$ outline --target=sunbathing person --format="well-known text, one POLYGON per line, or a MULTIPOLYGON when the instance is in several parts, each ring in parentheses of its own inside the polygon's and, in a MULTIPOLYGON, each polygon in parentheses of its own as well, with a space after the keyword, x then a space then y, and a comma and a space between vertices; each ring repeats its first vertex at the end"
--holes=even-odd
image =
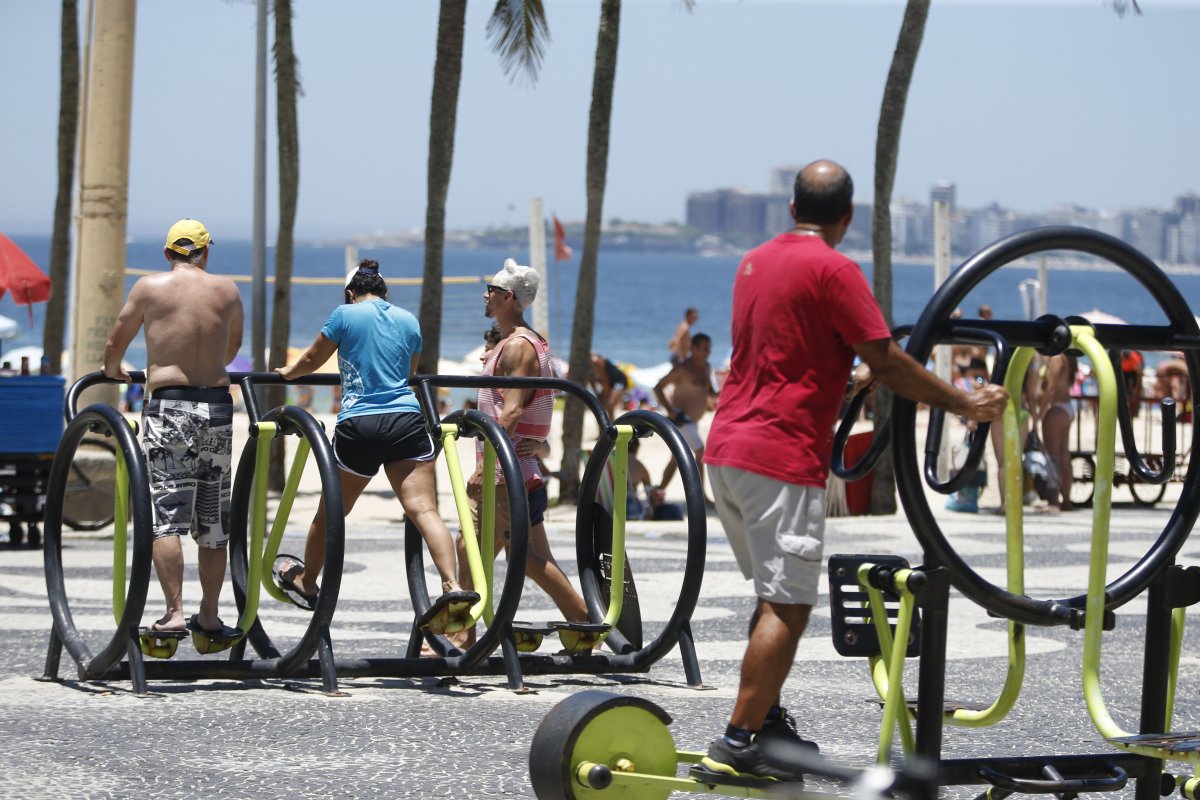
MULTIPOLYGON (((435 633, 459 631, 468 623, 470 607, 480 599, 476 592, 461 590, 457 581, 454 542, 437 509, 434 476, 435 447, 409 381, 416 370, 422 341, 418 322, 410 312, 386 302, 387 288, 376 261, 364 259, 345 287, 346 304, 336 307, 315 340, 295 363, 274 370, 287 381, 309 375, 337 351, 343 395, 334 436, 334 453, 340 472, 344 514, 348 514, 381 465, 408 518, 414 522, 423 537, 441 579, 443 593, 419 622, 435 633)), ((313 609, 318 593, 317 578, 325 562, 325 503, 323 497, 308 532, 304 561, 283 554, 277 558, 274 571, 277 584, 299 607, 313 609)))

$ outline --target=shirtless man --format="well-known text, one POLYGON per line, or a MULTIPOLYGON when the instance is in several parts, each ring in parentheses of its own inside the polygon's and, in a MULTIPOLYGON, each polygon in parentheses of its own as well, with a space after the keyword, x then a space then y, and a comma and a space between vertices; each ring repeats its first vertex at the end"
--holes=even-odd
POLYGON ((691 326, 695 324, 698 319, 698 311, 692 307, 685 309, 684 319, 678 325, 668 343, 668 347, 671 353, 670 360, 672 367, 676 366, 688 357, 691 338, 691 326))
POLYGON ((172 271, 143 277, 136 282, 106 342, 103 374, 130 383, 131 377, 121 364, 123 355, 140 328, 145 327, 147 401, 143 408, 143 444, 149 469, 153 509, 153 563, 166 600, 166 612, 150 629, 164 631, 200 630, 212 636, 225 636, 236 632, 223 626, 217 610, 225 572, 230 502, 233 405, 225 366, 237 354, 243 335, 243 310, 240 295, 232 279, 206 273, 211 235, 199 221, 184 218, 170 228, 163 251, 172 271), (181 536, 190 532, 196 540, 202 597, 198 614, 185 621, 182 608, 183 561, 181 536))
POLYGON ((628 387, 628 378, 618 366, 601 354, 593 352, 590 357, 591 369, 588 382, 593 389, 605 410, 612 419, 618 416, 624 403, 624 394, 628 387))
MULTIPOLYGON (((703 467, 704 444, 698 429, 699 421, 709 409, 711 400, 717 396, 712 384, 711 367, 708 361, 712 348, 711 338, 706 334, 698 333, 690 339, 690 355, 676 366, 655 385, 654 392, 662 409, 678 427, 688 445, 694 452, 700 472, 702 491, 704 478, 703 467), (668 386, 674 387, 669 403, 665 391, 668 386)), ((659 489, 665 489, 675 475, 676 465, 673 459, 667 465, 659 485, 659 489)), ((706 496, 706 505, 712 505, 706 496)))

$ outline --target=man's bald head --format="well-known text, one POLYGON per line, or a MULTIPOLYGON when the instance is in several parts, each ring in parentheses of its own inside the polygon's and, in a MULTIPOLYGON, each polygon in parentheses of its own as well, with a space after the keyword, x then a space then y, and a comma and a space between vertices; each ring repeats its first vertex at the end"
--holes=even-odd
POLYGON ((793 201, 795 221, 799 223, 810 223, 820 225, 840 223, 852 209, 853 182, 847 171, 837 163, 823 159, 812 162, 801 169, 795 180, 793 201))

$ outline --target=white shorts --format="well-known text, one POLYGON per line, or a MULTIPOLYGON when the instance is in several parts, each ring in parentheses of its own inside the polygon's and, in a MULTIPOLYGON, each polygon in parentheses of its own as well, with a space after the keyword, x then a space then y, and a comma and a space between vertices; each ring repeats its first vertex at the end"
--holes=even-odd
POLYGON ((823 553, 825 518, 825 488, 787 483, 734 467, 708 465, 709 475, 718 514, 743 576, 753 580, 756 596, 768 601, 783 604, 816 605, 823 553))

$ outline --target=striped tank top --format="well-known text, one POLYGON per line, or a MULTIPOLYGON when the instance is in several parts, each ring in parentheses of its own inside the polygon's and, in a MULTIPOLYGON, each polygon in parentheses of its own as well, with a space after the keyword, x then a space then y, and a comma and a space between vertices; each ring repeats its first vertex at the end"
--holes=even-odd
MULTIPOLYGON (((514 447, 525 439, 544 441, 548 438, 551 427, 554 392, 549 389, 536 389, 527 403, 516 427, 516 434, 513 438, 514 447)), ((504 341, 491 351, 483 369, 483 376, 494 376, 497 363, 504 347, 515 338, 520 338, 530 343, 536 352, 540 378, 556 378, 548 344, 531 332, 516 333, 504 341)), ((479 390, 478 401, 479 411, 497 420, 503 409, 503 399, 500 389, 487 387, 479 390)), ((537 489, 545 484, 535 456, 518 456, 518 460, 528 492, 537 489)), ((484 445, 481 439, 476 441, 477 464, 482 463, 484 445)), ((503 483, 503 478, 498 469, 496 483, 503 483)))

